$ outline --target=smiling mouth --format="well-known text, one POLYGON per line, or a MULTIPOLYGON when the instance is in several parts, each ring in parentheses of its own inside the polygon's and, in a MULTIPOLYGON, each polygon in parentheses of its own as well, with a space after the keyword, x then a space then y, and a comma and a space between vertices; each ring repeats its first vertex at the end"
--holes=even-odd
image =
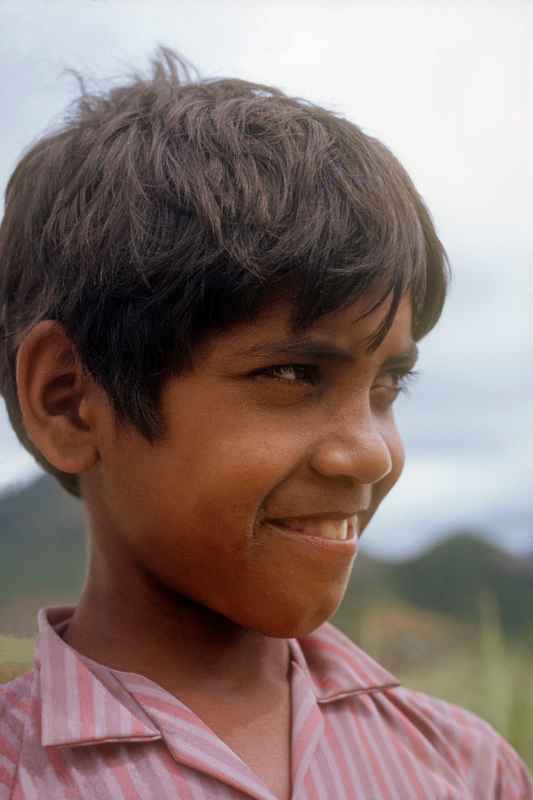
POLYGON ((270 524, 308 536, 339 541, 345 541, 354 538, 357 532, 357 515, 352 517, 343 519, 322 519, 300 518, 273 520, 269 520, 270 524))

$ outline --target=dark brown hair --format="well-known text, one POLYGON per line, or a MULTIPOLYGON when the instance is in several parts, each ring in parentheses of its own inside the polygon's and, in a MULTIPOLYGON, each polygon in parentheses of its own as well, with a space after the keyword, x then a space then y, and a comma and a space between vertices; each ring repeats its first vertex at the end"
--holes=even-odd
POLYGON ((388 332, 402 295, 409 290, 414 301, 414 337, 419 340, 436 324, 443 306, 449 276, 446 257, 427 210, 402 166, 381 143, 365 134, 353 124, 313 104, 287 96, 275 88, 239 80, 198 80, 174 52, 161 47, 148 79, 135 74, 124 86, 89 94, 80 78, 81 94, 60 130, 44 136, 22 157, 7 186, 5 215, 0 230, 0 386, 13 427, 22 443, 72 493, 79 494, 78 477, 57 472, 33 447, 23 429, 15 376, 17 350, 28 330, 42 319, 59 320, 73 342, 83 367, 105 390, 119 419, 136 427, 151 442, 165 432, 159 409, 160 392, 167 378, 190 366, 195 347, 208 335, 257 314, 273 296, 285 293, 293 299, 293 326, 300 329, 376 288, 382 302, 393 294, 390 312, 370 344, 375 348, 388 332))

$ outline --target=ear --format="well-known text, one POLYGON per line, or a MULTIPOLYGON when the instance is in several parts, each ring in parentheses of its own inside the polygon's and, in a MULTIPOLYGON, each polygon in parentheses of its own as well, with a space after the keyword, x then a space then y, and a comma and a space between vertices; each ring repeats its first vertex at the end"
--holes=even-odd
POLYGON ((35 325, 24 339, 18 351, 16 376, 18 393, 25 430, 29 439, 52 466, 65 473, 79 474, 91 468, 98 459, 96 425, 102 402, 94 382, 88 378, 81 366, 75 347, 60 324, 50 319, 35 325))

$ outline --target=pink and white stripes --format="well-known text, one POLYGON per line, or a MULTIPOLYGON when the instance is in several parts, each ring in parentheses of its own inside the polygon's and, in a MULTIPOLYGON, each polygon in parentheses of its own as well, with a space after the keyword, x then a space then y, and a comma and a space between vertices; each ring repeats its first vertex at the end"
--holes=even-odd
MULTIPOLYGON (((92 800, 236 800, 246 798, 274 800, 273 794, 244 762, 180 701, 143 676, 111 670, 76 653, 60 638, 73 609, 54 609, 39 612, 40 639, 34 671, 0 688, 0 800, 66 800, 84 798, 92 800)), ((400 687, 399 682, 328 623, 309 636, 289 642, 292 656, 292 800, 518 800, 533 800, 533 782, 516 753, 482 720, 455 706, 400 687)))

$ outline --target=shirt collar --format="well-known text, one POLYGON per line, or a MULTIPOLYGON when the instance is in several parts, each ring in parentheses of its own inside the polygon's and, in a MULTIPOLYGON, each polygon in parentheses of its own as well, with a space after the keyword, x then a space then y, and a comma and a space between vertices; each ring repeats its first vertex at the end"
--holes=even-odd
POLYGON ((325 623, 309 635, 296 640, 290 640, 291 649, 294 660, 306 671, 313 685, 315 695, 318 701, 324 703, 359 694, 370 693, 386 690, 401 685, 397 679, 358 647, 339 630, 329 623, 325 623))
POLYGON ((36 663, 40 685, 41 707, 41 742, 43 746, 77 746, 124 740, 141 741, 160 739, 161 735, 139 705, 121 686, 110 669, 102 669, 96 676, 83 658, 62 639, 61 634, 73 612, 72 608, 41 609, 38 615, 39 634, 36 663))
MULTIPOLYGON (((150 741, 163 738, 161 734, 139 704, 114 675, 112 670, 84 658, 66 643, 60 636, 73 612, 73 607, 41 609, 38 616, 39 632, 36 663, 40 682, 41 708, 41 742, 43 746, 80 746, 112 741, 150 741)), ((399 681, 354 644, 332 624, 326 623, 307 636, 289 640, 292 658, 308 677, 318 702, 326 703, 354 695, 382 691, 399 685, 399 681)))

